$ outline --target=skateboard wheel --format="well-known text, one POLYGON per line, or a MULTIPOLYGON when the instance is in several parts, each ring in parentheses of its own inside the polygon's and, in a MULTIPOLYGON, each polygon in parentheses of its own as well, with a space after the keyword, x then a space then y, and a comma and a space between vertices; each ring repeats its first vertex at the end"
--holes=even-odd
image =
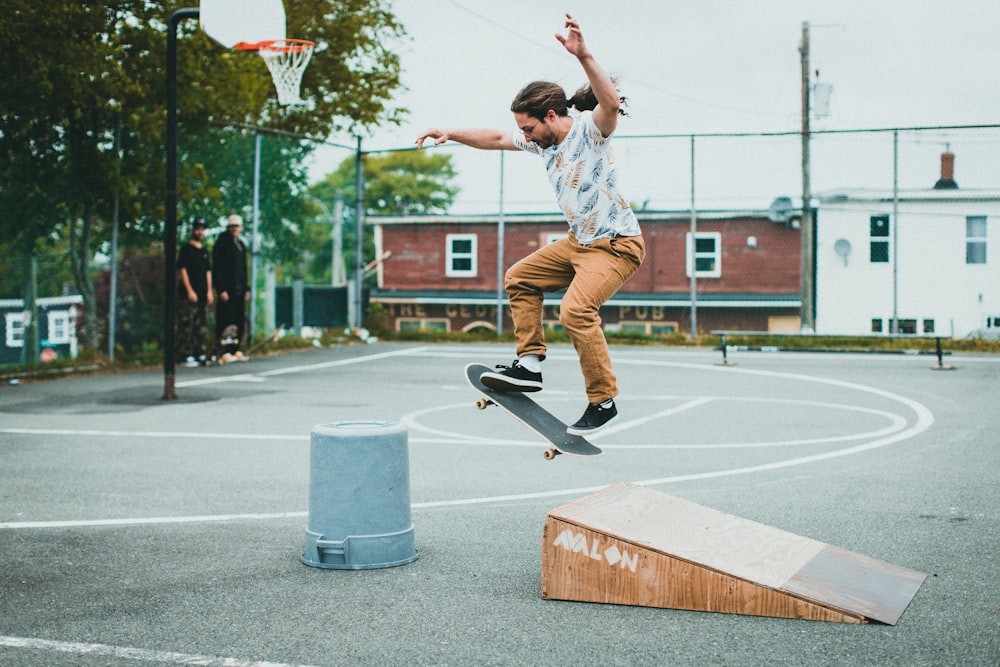
POLYGON ((478 399, 475 403, 476 408, 480 410, 485 410, 488 406, 493 404, 493 402, 487 399, 478 399))
POLYGON ((559 453, 556 449, 548 449, 544 451, 543 456, 545 460, 551 460, 555 458, 559 453))

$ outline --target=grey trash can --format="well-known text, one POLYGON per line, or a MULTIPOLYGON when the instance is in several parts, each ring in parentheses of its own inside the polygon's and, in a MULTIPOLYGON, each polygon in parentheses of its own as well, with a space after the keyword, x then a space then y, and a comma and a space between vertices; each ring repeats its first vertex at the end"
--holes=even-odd
POLYGON ((311 434, 309 515, 302 561, 309 566, 336 569, 365 569, 398 566, 418 559, 411 519, 409 477, 408 444, 406 429, 396 422, 365 421, 322 424, 315 426, 311 434))

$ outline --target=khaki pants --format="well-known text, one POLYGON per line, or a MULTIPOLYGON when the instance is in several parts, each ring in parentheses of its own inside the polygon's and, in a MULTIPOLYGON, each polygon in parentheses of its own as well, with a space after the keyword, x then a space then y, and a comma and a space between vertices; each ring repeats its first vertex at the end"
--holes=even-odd
POLYGON ((572 341, 578 355, 589 401, 594 404, 617 396, 618 389, 598 311, 602 304, 615 294, 640 266, 645 254, 644 244, 641 236, 601 239, 588 246, 582 246, 571 233, 570 236, 543 247, 515 264, 506 272, 505 285, 513 318, 518 357, 534 353, 544 359, 546 352, 542 322, 543 310, 543 293, 566 289, 560 309, 560 322, 572 341))

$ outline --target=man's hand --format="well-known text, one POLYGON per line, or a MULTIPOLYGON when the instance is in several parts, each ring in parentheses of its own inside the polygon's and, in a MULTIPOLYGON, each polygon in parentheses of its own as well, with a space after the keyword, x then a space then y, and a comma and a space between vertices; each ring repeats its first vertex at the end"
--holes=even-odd
POLYGON ((590 56, 590 53, 585 43, 579 24, 571 15, 567 13, 564 27, 568 30, 567 35, 556 34, 555 37, 566 49, 570 53, 580 59, 590 56))
POLYGON ((428 139, 434 139, 434 145, 439 145, 448 141, 450 136, 444 131, 437 129, 429 129, 416 139, 417 148, 422 150, 424 142, 428 139))
POLYGON ((556 34, 556 38, 566 49, 571 54, 577 58, 587 76, 590 87, 599 102, 593 112, 593 121, 604 137, 610 136, 616 130, 621 101, 616 87, 613 81, 593 57, 586 45, 578 22, 566 13, 565 27, 568 31, 566 36, 556 34))
POLYGON ((494 150, 516 150, 509 133, 500 130, 488 129, 427 129, 416 141, 417 148, 422 148, 426 140, 433 139, 436 146, 449 141, 454 141, 477 149, 494 150))

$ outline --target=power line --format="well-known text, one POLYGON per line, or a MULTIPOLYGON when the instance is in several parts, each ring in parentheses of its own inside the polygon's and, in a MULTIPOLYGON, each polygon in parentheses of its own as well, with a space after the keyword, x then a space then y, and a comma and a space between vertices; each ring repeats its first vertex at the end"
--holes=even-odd
MULTIPOLYGON (((628 79, 630 85, 634 85, 673 98, 718 109, 742 113, 749 113, 765 115, 780 115, 784 112, 778 112, 748 109, 708 101, 668 90, 656 85, 623 76, 618 78, 628 79)), ((510 28, 495 20, 464 5, 456 0, 446 0, 448 3, 490 25, 548 53, 563 57, 564 52, 550 45, 537 41, 514 29, 510 28)))

